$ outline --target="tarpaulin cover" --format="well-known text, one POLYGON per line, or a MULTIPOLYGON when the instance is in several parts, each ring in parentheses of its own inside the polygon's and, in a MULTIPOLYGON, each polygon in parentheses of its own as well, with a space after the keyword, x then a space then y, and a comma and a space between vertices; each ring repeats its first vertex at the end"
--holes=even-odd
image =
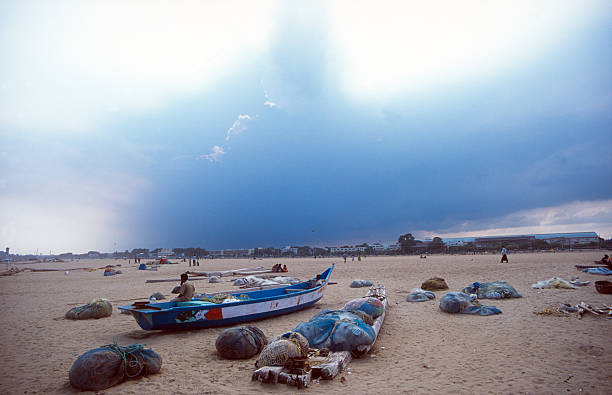
POLYGON ((313 317, 310 321, 301 323, 293 331, 300 333, 308 340, 310 347, 317 348, 326 348, 332 351, 347 351, 356 352, 359 345, 372 345, 376 338, 374 329, 363 321, 360 315, 350 311, 343 310, 327 311, 321 312, 313 317))
POLYGON ((449 292, 440 299, 440 309, 445 312, 456 314, 478 314, 484 316, 492 315, 501 313, 502 311, 493 306, 487 306, 481 305, 477 302, 468 294, 461 292, 449 292))
POLYGON ((523 297, 510 285, 504 281, 493 281, 495 282, 481 283, 476 282, 464 288, 461 292, 468 294, 477 294, 478 298, 482 299, 486 298, 491 299, 516 298, 523 297))

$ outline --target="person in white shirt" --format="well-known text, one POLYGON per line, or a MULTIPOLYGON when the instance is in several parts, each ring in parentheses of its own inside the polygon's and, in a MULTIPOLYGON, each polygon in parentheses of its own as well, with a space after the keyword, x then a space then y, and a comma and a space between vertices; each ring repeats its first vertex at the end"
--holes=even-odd
POLYGON ((503 245, 502 248, 501 253, 502 255, 500 263, 506 262, 507 263, 508 263, 507 250, 503 245))

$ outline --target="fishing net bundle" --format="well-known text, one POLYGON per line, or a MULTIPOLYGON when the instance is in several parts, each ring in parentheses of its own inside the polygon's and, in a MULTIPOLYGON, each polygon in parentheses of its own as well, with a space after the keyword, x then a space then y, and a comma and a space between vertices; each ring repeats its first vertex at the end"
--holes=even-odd
POLYGON ((449 288, 445 280, 442 278, 437 277, 433 277, 433 278, 427 280, 422 283, 420 288, 424 290, 431 291, 445 290, 449 289, 449 288))
POLYGON ((378 299, 373 297, 365 297, 363 298, 358 298, 347 302, 343 308, 343 310, 357 310, 362 311, 370 315, 374 319, 375 319, 384 313, 384 306, 382 302, 378 299))
POLYGON ((373 319, 367 314, 362 311, 348 310, 338 310, 332 311, 326 310, 316 315, 308 321, 300 323, 294 330, 304 336, 308 341, 310 347, 321 349, 326 348, 332 351, 349 351, 356 356, 360 356, 361 352, 359 350, 366 346, 373 344, 376 338, 376 333, 369 323, 373 323, 373 319))
POLYGON ((71 309, 65 314, 65 318, 77 320, 95 318, 100 318, 107 317, 112 315, 112 305, 109 300, 100 298, 101 299, 93 299, 90 303, 80 306, 75 307, 71 309))
POLYGON ((232 359, 248 359, 260 353, 267 343, 267 339, 264 333, 258 328, 254 326, 242 326, 233 328, 226 329, 219 334, 215 343, 215 346, 218 352, 223 358, 232 359))
POLYGON ((435 294, 431 291, 427 291, 420 288, 415 288, 410 291, 410 292, 406 299, 406 301, 411 302, 423 302, 428 301, 432 299, 435 299, 435 294))
POLYGON ((491 299, 518 298, 523 297, 510 285, 504 281, 493 281, 495 282, 481 283, 476 282, 471 285, 464 288, 461 292, 468 294, 477 294, 479 299, 484 299, 486 298, 491 299))
POLYGON ((453 314, 469 314, 485 316, 497 314, 502 312, 494 306, 487 306, 479 304, 472 296, 462 292, 449 292, 441 298, 439 307, 442 311, 453 314))
POLYGON ((162 357, 151 349, 145 349, 143 344, 135 344, 128 346, 120 346, 115 343, 90 350, 77 358, 70 369, 69 376, 70 383, 73 387, 83 390, 90 390, 97 391, 111 387, 128 379, 158 373, 162 364, 162 357))
POLYGON ((156 292, 152 294, 149 299, 153 298, 157 300, 162 300, 166 299, 164 295, 160 292, 156 292))
POLYGON ((353 280, 349 286, 349 287, 353 288, 357 288, 371 286, 373 285, 371 281, 358 279, 354 279, 356 280, 353 280))
POLYGON ((287 332, 272 340, 263 350, 256 361, 255 366, 258 368, 265 366, 284 366, 289 359, 294 358, 306 357, 308 355, 309 347, 309 342, 302 334, 295 332, 287 332))
POLYGON ((245 300, 249 299, 248 295, 242 294, 238 296, 227 294, 216 294, 218 295, 204 296, 200 297, 199 300, 219 304, 225 303, 245 300))

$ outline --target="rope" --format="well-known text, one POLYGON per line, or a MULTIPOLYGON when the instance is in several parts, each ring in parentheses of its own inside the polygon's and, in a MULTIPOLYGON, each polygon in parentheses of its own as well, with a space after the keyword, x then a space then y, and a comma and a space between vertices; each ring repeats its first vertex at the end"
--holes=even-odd
POLYGON ((307 346, 305 350, 300 343, 299 338, 297 334, 293 332, 291 332, 289 336, 284 339, 291 341, 294 345, 295 345, 298 350, 298 351, 302 356, 307 355, 309 348, 307 346))
POLYGON ((112 343, 101 347, 106 348, 120 356, 124 362, 124 370, 125 376, 129 378, 133 378, 139 376, 142 371, 144 367, 142 363, 138 357, 133 354, 144 351, 144 345, 136 343, 132 345, 126 346, 120 346, 116 343, 112 343), (136 374, 132 375, 128 374, 128 368, 136 368, 138 369, 136 374), (128 361, 128 356, 134 358, 130 361, 128 361))

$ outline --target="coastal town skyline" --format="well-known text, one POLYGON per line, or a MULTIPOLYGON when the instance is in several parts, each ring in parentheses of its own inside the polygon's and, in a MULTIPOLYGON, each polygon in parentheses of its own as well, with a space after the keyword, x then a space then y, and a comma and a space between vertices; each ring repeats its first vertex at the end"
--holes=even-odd
MULTIPOLYGON (((416 238, 410 233, 399 236, 397 240, 384 242, 380 240, 348 243, 315 245, 308 245, 296 243, 283 246, 263 246, 243 248, 220 249, 206 248, 202 246, 180 247, 165 247, 147 248, 139 247, 122 250, 116 248, 110 251, 96 250, 69 252, 50 252, 46 254, 41 251, 18 253, 19 256, 48 256, 52 257, 85 256, 96 258, 103 257, 124 257, 142 255, 151 258, 184 255, 181 251, 190 250, 192 255, 228 257, 266 255, 309 255, 351 253, 382 254, 409 253, 403 244, 402 239, 408 236, 414 241, 414 246, 426 248, 437 241, 442 248, 448 248, 437 252, 452 252, 453 247, 478 248, 490 249, 491 247, 512 246, 518 249, 531 249, 561 248, 565 249, 580 248, 612 248, 612 238, 606 240, 595 232, 570 232, 568 233, 557 233, 502 235, 473 235, 468 237, 444 238, 436 236, 420 239, 416 238), (539 240, 545 243, 533 243, 539 240)), ((0 251, 0 258, 6 258, 10 256, 9 247, 4 251, 0 251)))

